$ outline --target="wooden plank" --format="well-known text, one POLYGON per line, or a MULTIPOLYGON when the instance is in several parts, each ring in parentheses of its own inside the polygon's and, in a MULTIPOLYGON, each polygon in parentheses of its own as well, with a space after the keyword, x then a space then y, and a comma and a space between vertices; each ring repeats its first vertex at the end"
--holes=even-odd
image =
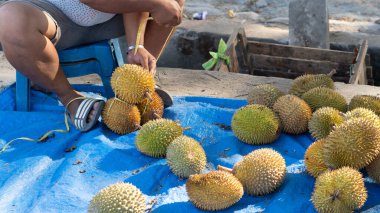
POLYGON ((244 66, 249 66, 249 62, 248 55, 247 46, 248 42, 244 28, 239 28, 238 39, 238 46, 239 50, 243 53, 243 62, 244 66))
POLYGON ((230 57, 230 65, 227 66, 223 60, 219 60, 213 70, 220 71, 238 72, 241 70, 240 69, 236 54, 236 45, 238 44, 238 40, 239 36, 237 35, 244 33, 244 28, 240 27, 239 27, 235 29, 229 38, 227 42, 227 49, 225 53, 225 55, 230 57))
POLYGON ((367 78, 369 79, 373 79, 373 70, 372 66, 367 66, 366 68, 367 78))
POLYGON ((365 56, 366 58, 368 47, 368 41, 366 40, 364 40, 361 45, 357 56, 356 62, 353 67, 352 70, 352 75, 349 82, 351 84, 368 84, 367 76, 366 71, 365 56))
MULTIPOLYGON (((276 70, 255 69, 254 69, 253 69, 250 74, 252 75, 265 76, 270 77, 274 77, 287 78, 294 79, 299 76, 303 74, 299 73, 291 73, 283 72, 276 70)), ((348 83, 349 81, 349 77, 341 76, 335 76, 335 74, 332 78, 334 81, 339 82, 343 82, 348 83)))
POLYGON ((249 53, 251 62, 251 69, 259 68, 270 69, 274 68, 288 70, 288 72, 298 73, 321 74, 328 74, 332 69, 336 69, 340 73, 344 72, 349 71, 349 65, 341 64, 332 62, 324 61, 307 60, 301 59, 291 58, 277 57, 264 55, 250 54, 249 53))
MULTIPOLYGON (((249 41, 247 45, 247 49, 248 53, 268 55, 273 56, 294 58, 325 61, 330 61, 338 63, 344 63, 351 64, 354 62, 356 54, 353 52, 349 52, 332 50, 304 47, 293 46, 276 44, 259 42, 249 41)), ((369 61, 369 54, 365 57, 367 57, 369 61)))

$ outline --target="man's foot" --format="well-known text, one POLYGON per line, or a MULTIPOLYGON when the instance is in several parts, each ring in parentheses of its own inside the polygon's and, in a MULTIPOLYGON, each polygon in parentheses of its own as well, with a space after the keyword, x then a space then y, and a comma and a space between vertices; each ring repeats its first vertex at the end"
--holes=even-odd
POLYGON ((102 100, 90 98, 86 98, 79 94, 76 91, 73 95, 61 99, 62 104, 66 107, 71 123, 80 131, 87 131, 93 127, 96 123, 99 117, 104 106, 104 101, 102 100))

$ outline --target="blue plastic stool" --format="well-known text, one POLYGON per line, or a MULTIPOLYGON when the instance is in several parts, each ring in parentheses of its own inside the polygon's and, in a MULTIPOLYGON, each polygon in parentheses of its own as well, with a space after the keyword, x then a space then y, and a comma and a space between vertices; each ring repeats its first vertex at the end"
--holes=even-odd
MULTIPOLYGON (((105 97, 109 98, 114 96, 110 83, 110 78, 115 68, 123 63, 120 48, 116 39, 113 39, 112 42, 108 41, 102 41, 97 43, 63 50, 58 52, 61 66, 67 78, 68 77, 76 77, 95 73, 99 75, 103 83, 105 93, 105 97)), ((16 111, 30 111, 30 82, 24 75, 17 71, 16 74, 16 111)))

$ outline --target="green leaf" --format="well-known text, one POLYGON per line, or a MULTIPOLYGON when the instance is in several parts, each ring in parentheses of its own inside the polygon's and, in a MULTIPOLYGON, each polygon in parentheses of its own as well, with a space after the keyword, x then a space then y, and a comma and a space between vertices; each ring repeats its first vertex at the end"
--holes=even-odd
POLYGON ((218 57, 218 53, 213 52, 209 52, 213 59, 218 59, 219 55, 218 57))
POLYGON ((202 67, 206 70, 210 70, 214 67, 218 60, 213 58, 212 58, 206 62, 202 64, 202 67))
POLYGON ((227 46, 223 39, 221 39, 218 46, 218 53, 222 55, 224 55, 227 49, 227 46))

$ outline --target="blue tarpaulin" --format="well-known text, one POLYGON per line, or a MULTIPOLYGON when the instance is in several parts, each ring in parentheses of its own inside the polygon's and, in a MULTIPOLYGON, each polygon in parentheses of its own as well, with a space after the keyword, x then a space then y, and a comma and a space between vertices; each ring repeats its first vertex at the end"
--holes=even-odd
MULTIPOLYGON (((104 125, 98 124, 96 128, 86 133, 81 133, 73 128, 69 133, 57 133, 44 143, 36 143, 28 141, 17 141, 0 155, 0 212, 86 212, 90 200, 100 189, 117 182, 129 182, 138 187, 144 194, 153 212, 200 212, 188 199, 185 188, 186 180, 177 178, 170 170, 165 159, 151 158, 140 153, 135 147, 134 143, 137 132, 126 135, 118 135, 112 132, 104 125), (72 152, 66 152, 67 148, 77 146, 72 152)), ((316 212, 310 200, 315 180, 306 173, 303 159, 306 148, 314 141, 308 133, 295 136, 283 134, 272 144, 263 146, 248 145, 238 140, 229 128, 233 114, 239 107, 246 105, 246 101, 240 100, 202 97, 175 97, 173 106, 165 110, 165 118, 179 120, 183 127, 192 127, 183 134, 198 140, 205 150, 208 162, 207 170, 213 170, 219 165, 231 167, 245 155, 259 148, 270 147, 279 152, 286 159, 287 171, 285 181, 277 191, 265 196, 244 196, 237 204, 221 212, 316 212)), ((9 87, 0 94, 0 148, 14 138, 23 137, 38 138, 48 131, 54 129, 64 129, 64 107, 60 106, 54 96, 32 91, 32 112, 14 112, 14 87, 9 87)), ((365 176, 368 198, 362 210, 369 212, 380 212, 380 186, 365 176)), ((88 91, 96 91, 96 86, 88 86, 88 91)))

